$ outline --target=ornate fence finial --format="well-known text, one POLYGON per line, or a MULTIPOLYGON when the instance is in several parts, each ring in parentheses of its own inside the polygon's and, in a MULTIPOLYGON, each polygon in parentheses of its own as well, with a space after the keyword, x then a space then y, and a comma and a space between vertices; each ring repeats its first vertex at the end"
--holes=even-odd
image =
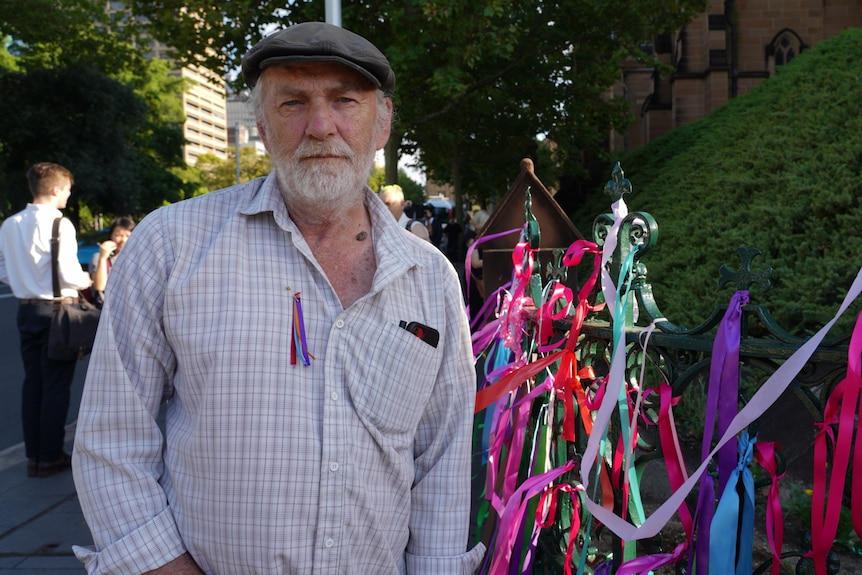
POLYGON ((771 284, 771 276, 774 270, 771 266, 762 271, 756 273, 751 271, 751 265, 752 261, 756 256, 762 254, 759 249, 751 247, 740 247, 736 250, 739 255, 741 261, 739 270, 734 272, 730 270, 726 264, 722 264, 719 271, 720 275, 719 282, 719 287, 723 287, 730 283, 736 282, 736 290, 747 290, 753 284, 759 284, 763 292, 769 291, 771 284))
POLYGON ((616 162, 615 166, 612 172, 612 180, 608 181, 604 188, 604 193, 610 196, 613 200, 615 202, 621 199, 623 195, 632 192, 632 185, 630 181, 624 177, 624 173, 619 162, 616 162))
POLYGON ((567 278, 568 267, 564 265, 562 261, 565 254, 566 250, 561 248, 553 248, 553 259, 547 263, 546 270, 546 274, 549 281, 558 281, 564 284, 567 278))

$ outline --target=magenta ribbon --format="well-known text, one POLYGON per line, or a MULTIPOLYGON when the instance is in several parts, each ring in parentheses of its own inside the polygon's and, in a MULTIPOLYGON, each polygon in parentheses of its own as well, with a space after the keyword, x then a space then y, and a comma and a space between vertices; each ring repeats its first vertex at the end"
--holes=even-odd
POLYGON ((467 300, 466 312, 469 318, 469 299, 471 280, 471 272, 472 268, 471 261, 471 257, 473 252, 479 245, 496 238, 503 237, 522 231, 521 227, 510 230, 485 236, 478 239, 468 247, 465 258, 465 276, 467 300))
POLYGON ((497 542, 494 556, 489 571, 489 575, 502 575, 508 570, 511 562, 513 548, 525 515, 527 504, 530 499, 544 490, 559 477, 574 468, 574 461, 569 461, 564 465, 543 474, 526 479, 512 495, 500 518, 497 533, 497 542))
POLYGON ((814 478, 812 498, 812 550, 807 554, 814 559, 815 574, 826 575, 826 557, 834 541, 837 531, 847 470, 851 464, 850 457, 851 444, 855 444, 852 462, 851 514, 854 530, 862 534, 862 451, 862 439, 857 432, 857 421, 862 421, 862 405, 857 408, 862 392, 862 312, 859 313, 849 345, 847 374, 830 395, 824 410, 824 421, 818 424, 819 430, 815 438, 814 467, 814 478), (829 496, 827 502, 826 478, 827 468, 831 468, 829 480, 829 496), (833 450, 831 465, 828 459, 827 438, 833 450), (833 431, 833 426, 837 426, 837 439, 833 431))

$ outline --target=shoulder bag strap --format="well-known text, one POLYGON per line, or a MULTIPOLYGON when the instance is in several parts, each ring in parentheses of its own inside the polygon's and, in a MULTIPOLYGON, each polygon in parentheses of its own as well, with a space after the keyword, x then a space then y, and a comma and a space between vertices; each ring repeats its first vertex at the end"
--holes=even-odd
POLYGON ((59 247, 59 228, 62 217, 58 217, 53 221, 51 242, 52 278, 53 290, 54 298, 61 298, 61 291, 59 281, 58 267, 59 247))

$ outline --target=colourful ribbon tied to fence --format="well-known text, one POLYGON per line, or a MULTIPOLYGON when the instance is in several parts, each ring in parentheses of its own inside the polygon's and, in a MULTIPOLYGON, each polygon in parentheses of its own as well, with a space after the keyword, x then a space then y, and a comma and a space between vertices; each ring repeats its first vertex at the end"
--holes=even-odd
POLYGON ((752 571, 752 559, 754 524, 754 480, 750 468, 753 457, 753 438, 749 441, 748 432, 744 430, 738 443, 738 464, 731 472, 713 517, 710 533, 709 550, 709 573, 717 574, 749 575, 752 571))
POLYGON ((859 314, 851 339, 848 352, 848 367, 846 376, 831 393, 825 406, 823 422, 818 425, 819 430, 815 439, 814 466, 814 480, 812 498, 812 549, 809 554, 814 561, 816 575, 826 575, 826 557, 836 536, 847 472, 851 470, 852 476, 851 503, 853 527, 857 534, 862 533, 862 463, 862 440, 857 431, 858 422, 862 420, 862 406, 858 406, 862 389, 862 312, 859 314), (829 493, 827 502, 826 477, 829 466, 827 440, 831 445, 833 454, 829 480, 829 493), (850 462, 851 446, 855 443, 852 466, 850 462), (837 426, 837 437, 832 429, 837 426))

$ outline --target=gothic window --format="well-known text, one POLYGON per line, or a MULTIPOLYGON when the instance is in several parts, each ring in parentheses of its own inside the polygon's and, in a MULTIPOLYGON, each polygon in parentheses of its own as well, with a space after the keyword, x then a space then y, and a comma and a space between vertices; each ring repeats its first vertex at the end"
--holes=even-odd
POLYGON ((789 29, 785 29, 778 33, 767 48, 767 56, 770 69, 773 73, 776 67, 787 64, 795 58, 805 47, 800 38, 796 33, 789 29))

